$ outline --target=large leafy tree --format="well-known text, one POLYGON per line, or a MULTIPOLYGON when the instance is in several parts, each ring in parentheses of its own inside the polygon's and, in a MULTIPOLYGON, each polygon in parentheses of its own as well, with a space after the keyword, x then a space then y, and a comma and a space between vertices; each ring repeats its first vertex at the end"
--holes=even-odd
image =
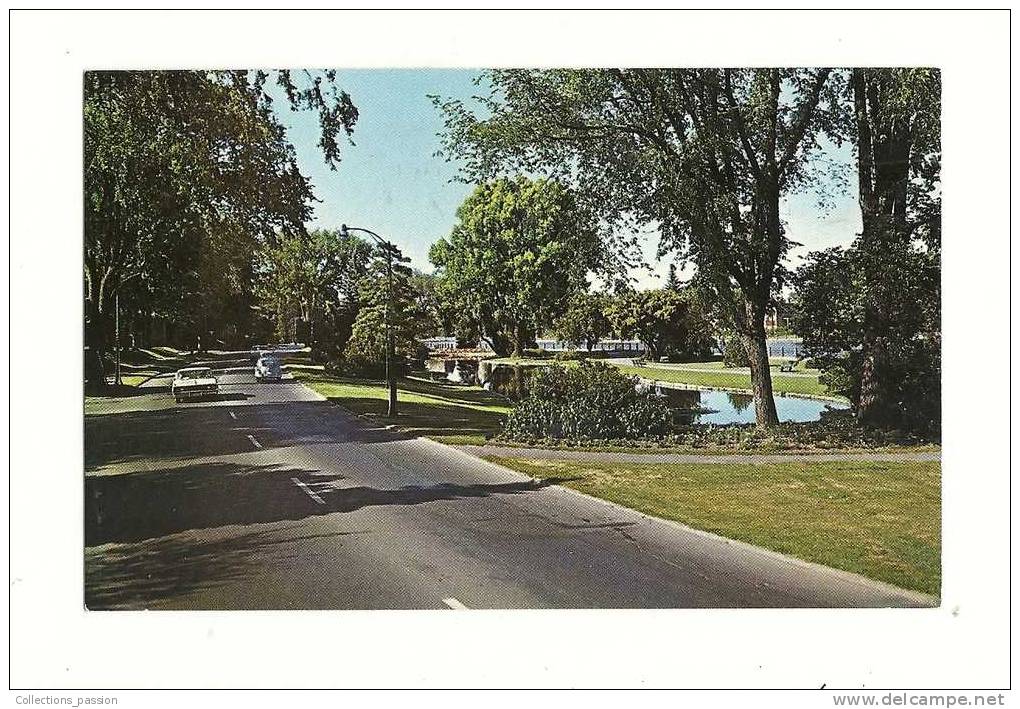
POLYGON ((881 280, 876 281, 872 270, 876 261, 859 240, 847 249, 835 248, 812 253, 794 276, 796 303, 793 320, 795 331, 803 336, 804 353, 822 370, 829 389, 850 399, 861 423, 931 432, 937 431, 940 424, 940 269, 936 254, 904 244, 891 244, 885 256, 881 280), (873 311, 875 291, 881 293, 882 312, 880 369, 875 370, 874 351, 867 346, 876 335, 873 311))
MULTIPOLYGON (((862 324, 862 363, 858 412, 864 422, 880 423, 893 417, 895 396, 886 395, 895 390, 896 369, 889 351, 902 331, 895 304, 905 288, 901 278, 903 265, 913 260, 915 250, 929 254, 931 265, 915 275, 920 284, 930 282, 929 267, 938 269, 941 235, 940 185, 941 139, 941 84, 938 69, 857 69, 852 70, 855 139, 858 163, 858 186, 863 228, 855 248, 867 281, 862 324)), ((937 321, 917 321, 921 330, 941 329, 937 321)))
MULTIPOLYGON (((212 260, 219 254, 252 253, 245 248, 256 238, 303 231, 314 197, 307 179, 299 171, 293 150, 275 113, 266 71, 97 71, 84 74, 84 291, 87 343, 96 354, 104 352, 111 323, 113 298, 124 289, 125 296, 142 301, 128 304, 128 308, 177 316, 188 311, 187 300, 200 296, 209 285, 199 281, 205 273, 220 271, 212 260), (228 244, 211 244, 210 239, 227 239, 228 244)), ((321 129, 320 143, 327 163, 334 167, 340 159, 340 140, 352 132, 358 114, 348 95, 336 87, 334 73, 293 75, 287 70, 272 75, 291 108, 317 111, 321 129)), ((103 383, 99 372, 92 371, 89 382, 103 383)))
POLYGON ((435 242, 429 256, 468 327, 483 337, 498 354, 519 354, 535 341, 536 333, 562 313, 570 294, 587 288, 586 274, 597 266, 602 247, 588 213, 579 207, 572 192, 556 181, 519 177, 512 179, 503 178, 479 185, 457 211, 458 222, 448 238, 435 242))
POLYGON ((564 312, 554 323, 555 333, 558 338, 574 346, 584 345, 590 353, 594 346, 612 332, 613 326, 607 314, 610 302, 610 296, 600 293, 577 292, 569 299, 564 312))
POLYGON ((938 424, 941 328, 940 319, 940 109, 941 81, 937 69, 852 69, 849 92, 854 109, 849 129, 856 147, 862 231, 850 248, 813 253, 796 277, 798 308, 794 328, 804 339, 805 351, 825 370, 832 386, 852 399, 859 419, 866 424, 931 428, 938 424))
MULTIPOLYGON (((779 213, 781 196, 806 186, 819 174, 814 160, 823 133, 838 119, 844 107, 838 100, 839 76, 827 69, 585 69, 577 70, 495 70, 484 76, 493 91, 481 99, 483 118, 461 102, 436 100, 446 115, 445 144, 448 156, 460 159, 467 178, 484 179, 505 170, 539 171, 576 185, 579 196, 611 226, 644 225, 659 229, 662 248, 696 264, 698 283, 724 305, 728 319, 744 338, 750 355, 757 421, 761 426, 777 423, 763 323, 766 311, 782 277, 781 262, 790 245, 779 213)), ((627 252, 628 240, 617 237, 618 253, 627 252)))
POLYGON ((408 265, 409 261, 395 245, 380 246, 376 250, 367 273, 359 282, 359 308, 350 338, 344 350, 341 365, 344 371, 357 375, 380 376, 384 374, 388 337, 392 337, 396 359, 392 364, 398 374, 405 373, 410 362, 419 355, 421 339, 433 334, 437 326, 433 313, 427 306, 421 288, 422 282, 408 265), (391 260, 387 264, 387 249, 391 260))
POLYGON ((333 359, 342 352, 349 337, 360 306, 359 283, 367 273, 372 252, 371 246, 357 236, 332 230, 315 230, 305 235, 299 234, 281 235, 265 243, 259 255, 256 277, 256 288, 261 310, 274 322, 277 338, 286 339, 295 335, 291 330, 291 323, 297 321, 305 323, 304 328, 318 354, 333 359))
POLYGON ((663 288, 654 290, 621 292, 612 298, 607 306, 607 315, 614 328, 624 337, 634 336, 645 345, 648 354, 653 360, 663 356, 689 361, 703 358, 711 352, 712 342, 710 325, 698 308, 698 302, 690 289, 663 288))

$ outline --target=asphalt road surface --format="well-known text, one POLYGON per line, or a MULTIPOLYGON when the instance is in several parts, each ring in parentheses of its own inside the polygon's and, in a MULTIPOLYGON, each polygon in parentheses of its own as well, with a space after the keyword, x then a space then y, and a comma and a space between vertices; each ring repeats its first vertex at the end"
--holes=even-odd
POLYGON ((218 400, 175 405, 167 392, 87 404, 85 423, 85 603, 89 609, 381 609, 876 606, 911 606, 931 603, 926 597, 689 529, 531 479, 431 441, 407 438, 352 416, 295 381, 257 384, 245 368, 222 374, 218 400))

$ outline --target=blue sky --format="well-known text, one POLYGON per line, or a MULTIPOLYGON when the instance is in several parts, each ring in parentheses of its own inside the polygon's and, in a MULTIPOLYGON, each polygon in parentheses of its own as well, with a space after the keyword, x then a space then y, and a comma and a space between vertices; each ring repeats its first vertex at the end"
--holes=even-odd
MULTIPOLYGON (((455 221, 455 211, 472 187, 452 181, 457 167, 434 155, 439 147, 438 133, 442 127, 442 118, 427 98, 429 94, 466 99, 478 91, 472 82, 477 70, 402 69, 398 70, 338 70, 338 83, 350 93, 360 115, 353 136, 355 146, 346 146, 338 170, 333 172, 324 164, 319 146, 317 118, 310 112, 291 112, 283 100, 276 102, 281 118, 296 149, 301 170, 308 176, 321 203, 316 205, 312 227, 339 228, 340 223, 368 228, 393 241, 410 257, 415 268, 431 271, 427 256, 430 244, 449 233, 455 221)), ((808 250, 848 244, 860 229, 859 208, 850 188, 826 211, 820 212, 812 194, 789 196, 783 206, 789 237, 805 246, 794 251, 792 263, 808 250)), ((640 285, 653 287, 669 268, 665 263, 656 265, 656 274, 635 274, 640 285)), ((829 150, 830 159, 849 164, 850 152, 846 148, 829 150)), ((655 257, 655 236, 649 237, 646 250, 649 260, 655 257)), ((851 169, 846 178, 856 179, 851 169)))

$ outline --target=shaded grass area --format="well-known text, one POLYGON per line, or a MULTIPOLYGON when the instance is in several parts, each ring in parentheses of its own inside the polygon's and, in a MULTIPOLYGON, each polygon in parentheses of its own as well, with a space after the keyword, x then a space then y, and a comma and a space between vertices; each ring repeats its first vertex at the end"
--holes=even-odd
POLYGON ((503 421, 510 408, 505 399, 480 388, 412 379, 401 379, 398 383, 399 416, 395 422, 386 418, 387 390, 383 381, 335 377, 307 368, 291 367, 294 376, 318 393, 358 414, 368 415, 396 425, 409 435, 425 436, 444 443, 480 445, 500 431, 503 421))
POLYGON ((936 462, 808 461, 770 465, 713 464, 674 465, 613 463, 486 457, 494 462, 538 478, 562 478, 566 486, 650 514, 818 563, 857 573, 905 588, 938 595, 941 587, 940 542, 940 465, 936 462))

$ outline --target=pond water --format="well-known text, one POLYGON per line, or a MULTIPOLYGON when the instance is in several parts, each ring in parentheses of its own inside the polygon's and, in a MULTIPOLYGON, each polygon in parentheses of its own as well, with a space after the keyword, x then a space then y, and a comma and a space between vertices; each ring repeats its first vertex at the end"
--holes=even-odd
MULTIPOLYGON (((755 423, 755 412, 752 396, 748 394, 711 390, 679 389, 664 387, 655 387, 655 393, 666 398, 672 408, 678 411, 690 412, 690 420, 694 423, 728 424, 735 423, 755 423)), ((835 402, 789 396, 776 395, 774 398, 779 420, 783 422, 806 422, 818 420, 823 412, 830 409, 845 409, 847 405, 835 402)))
MULTIPOLYGON (((695 423, 727 424, 756 422, 753 398, 748 394, 711 390, 683 389, 654 385, 655 394, 664 397, 681 421, 695 423)), ((518 400, 526 395, 529 367, 501 364, 493 365, 485 361, 468 360, 438 359, 427 360, 427 370, 437 376, 451 382, 484 386, 513 400, 518 400)), ((783 422, 806 422, 818 420, 823 412, 830 409, 846 409, 846 404, 791 396, 775 395, 775 401, 779 420, 783 422)))

